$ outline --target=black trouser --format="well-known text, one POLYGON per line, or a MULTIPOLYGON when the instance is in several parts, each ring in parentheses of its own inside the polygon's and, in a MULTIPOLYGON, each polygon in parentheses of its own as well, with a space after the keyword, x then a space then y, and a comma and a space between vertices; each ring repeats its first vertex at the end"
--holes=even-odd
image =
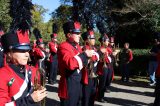
POLYGON ((4 66, 4 55, 2 51, 0 51, 0 68, 4 66))
POLYGON ((56 81, 57 74, 58 68, 58 62, 56 54, 53 58, 53 59, 50 65, 49 78, 49 82, 56 81))
POLYGON ((160 106, 160 77, 157 77, 156 80, 155 95, 155 100, 153 106, 160 106))
POLYGON ((60 99, 60 103, 61 101, 60 106, 77 106, 81 103, 79 103, 81 96, 82 91, 80 90, 82 90, 82 86, 79 80, 78 82, 76 79, 72 78, 68 77, 70 78, 67 78, 67 84, 68 94, 69 98, 67 99, 60 99))
POLYGON ((107 86, 108 87, 110 85, 112 76, 112 71, 110 69, 106 68, 104 68, 103 71, 103 75, 99 76, 99 80, 98 91, 98 99, 100 99, 104 98, 104 94, 107 86))
POLYGON ((107 72, 106 87, 109 87, 112 81, 113 70, 110 68, 112 67, 110 67, 107 72))
POLYGON ((129 79, 129 75, 130 73, 129 68, 129 64, 125 63, 121 63, 123 64, 120 64, 120 69, 122 77, 122 80, 125 80, 125 77, 127 82, 129 79))
POLYGON ((96 93, 96 89, 98 81, 97 78, 89 78, 88 81, 88 85, 83 85, 82 90, 82 106, 94 106, 94 104, 96 93))

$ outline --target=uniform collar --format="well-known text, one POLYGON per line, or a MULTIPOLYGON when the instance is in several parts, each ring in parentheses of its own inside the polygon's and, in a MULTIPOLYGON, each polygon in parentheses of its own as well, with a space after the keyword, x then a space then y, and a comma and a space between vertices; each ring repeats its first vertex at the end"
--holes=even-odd
POLYGON ((69 40, 66 41, 72 45, 72 46, 76 47, 77 45, 78 44, 74 42, 70 42, 69 40))
POLYGON ((18 66, 10 63, 9 65, 16 73, 20 74, 25 73, 25 66, 18 66))

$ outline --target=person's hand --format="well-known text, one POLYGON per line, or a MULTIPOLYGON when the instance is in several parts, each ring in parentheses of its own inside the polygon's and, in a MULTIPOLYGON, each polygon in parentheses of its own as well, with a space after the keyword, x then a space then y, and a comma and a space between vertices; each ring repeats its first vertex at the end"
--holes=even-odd
POLYGON ((85 52, 87 56, 88 57, 92 57, 92 56, 94 52, 94 50, 85 50, 85 52))
POLYGON ((129 61, 127 61, 126 64, 129 64, 129 61))
POLYGON ((106 53, 106 48, 100 48, 100 50, 103 54, 106 53))
POLYGON ((31 95, 31 96, 34 101, 35 102, 39 102, 44 99, 47 95, 46 88, 42 87, 36 91, 34 91, 31 95))

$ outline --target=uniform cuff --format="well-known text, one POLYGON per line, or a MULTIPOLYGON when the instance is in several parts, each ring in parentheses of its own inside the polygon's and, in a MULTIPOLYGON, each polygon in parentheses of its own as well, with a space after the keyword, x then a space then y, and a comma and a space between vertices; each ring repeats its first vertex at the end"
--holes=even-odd
POLYGON ((33 98, 30 96, 32 95, 28 95, 27 98, 29 102, 34 104, 35 103, 37 102, 34 102, 33 98))

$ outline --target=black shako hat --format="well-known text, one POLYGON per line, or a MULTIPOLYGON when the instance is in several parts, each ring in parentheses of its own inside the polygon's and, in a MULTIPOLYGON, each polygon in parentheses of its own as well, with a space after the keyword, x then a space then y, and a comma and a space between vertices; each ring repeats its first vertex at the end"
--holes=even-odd
POLYGON ((4 34, 1 38, 1 43, 3 47, 4 51, 5 52, 9 52, 11 50, 19 50, 26 51, 31 50, 30 42, 29 38, 28 33, 27 31, 23 32, 20 30, 15 33, 8 33, 4 34))
POLYGON ((57 36, 58 28, 58 27, 56 23, 53 23, 52 28, 52 34, 49 36, 52 38, 57 38, 58 34, 57 36))
POLYGON ((43 39, 42 38, 38 38, 36 41, 36 43, 37 45, 44 44, 43 39))
POLYGON ((101 42, 103 42, 108 41, 109 43, 109 38, 107 34, 102 34, 104 35, 100 37, 99 40, 101 42))
POLYGON ((81 29, 80 31, 81 26, 79 22, 78 21, 74 22, 72 21, 70 21, 63 24, 63 26, 64 34, 71 33, 81 33, 81 29))
POLYGON ((86 41, 84 40, 91 39, 95 39, 94 32, 93 30, 89 30, 89 31, 82 33, 82 35, 81 35, 83 40, 86 41))
POLYGON ((37 45, 44 44, 40 30, 37 28, 36 27, 33 31, 33 33, 36 39, 36 43, 37 45))

